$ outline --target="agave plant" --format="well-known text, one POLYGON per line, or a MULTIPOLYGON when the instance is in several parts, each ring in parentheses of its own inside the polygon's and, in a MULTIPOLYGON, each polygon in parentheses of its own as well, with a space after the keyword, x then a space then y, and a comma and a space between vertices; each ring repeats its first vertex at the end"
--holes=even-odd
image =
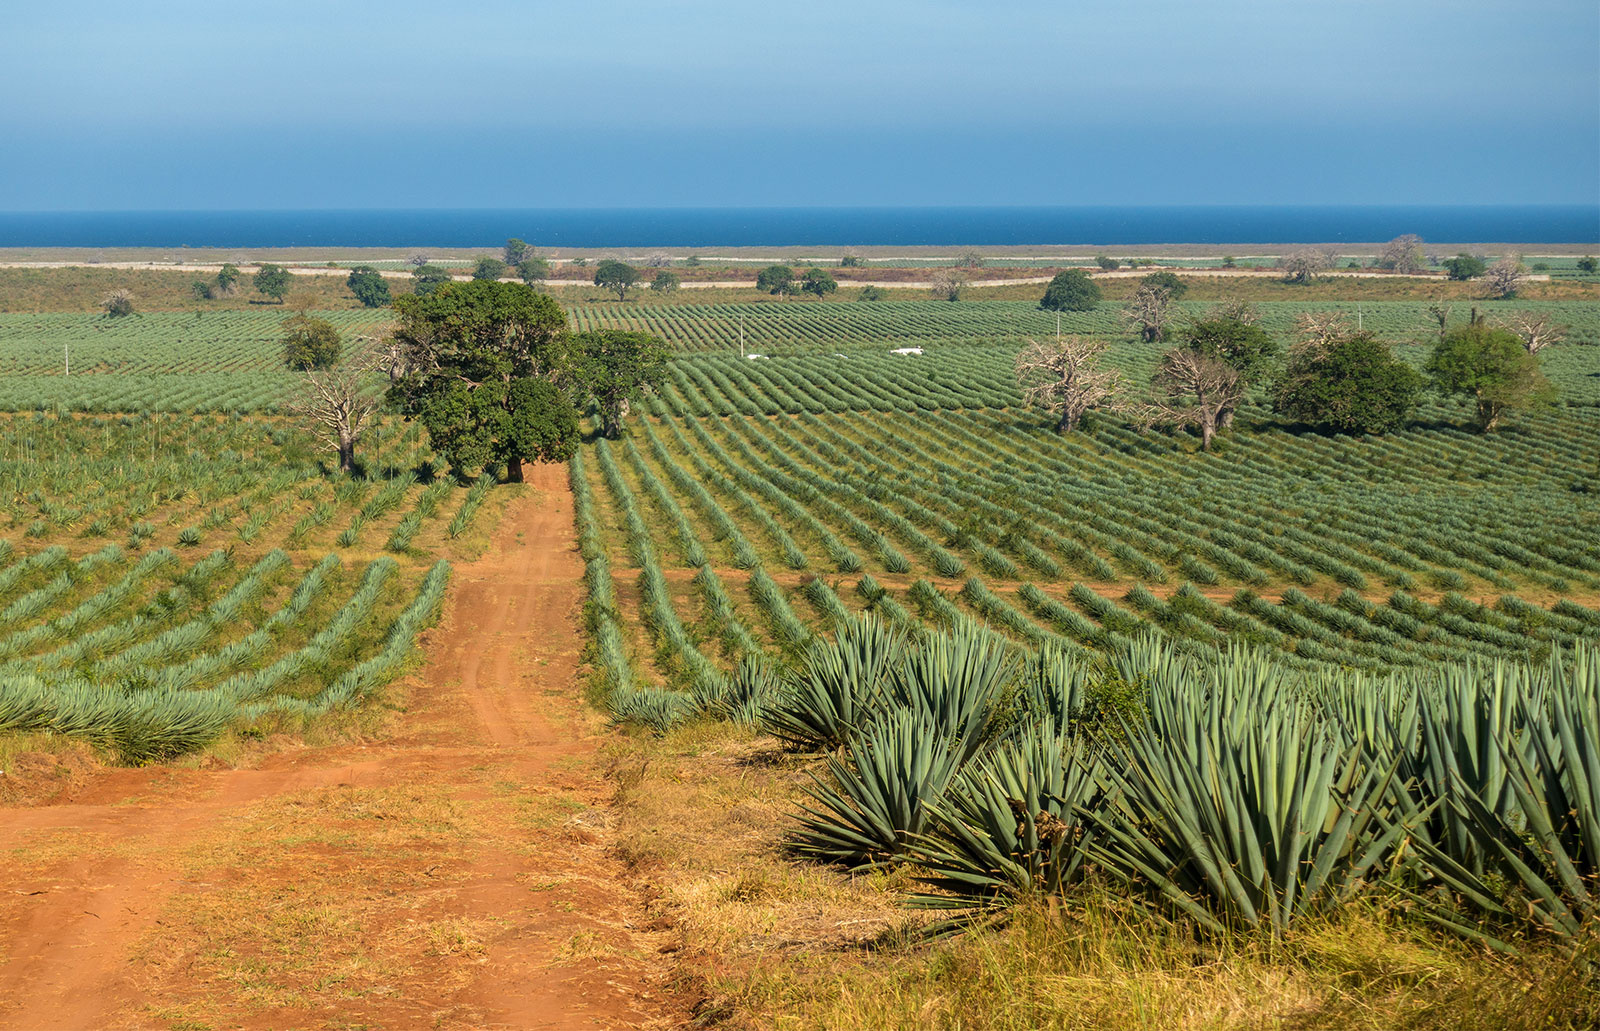
MULTIPOLYGON (((1600 652, 1580 651, 1569 674, 1555 661, 1546 698, 1521 693, 1515 704, 1525 732, 1526 749, 1509 738, 1493 738, 1485 750, 1495 752, 1495 776, 1485 779, 1457 766, 1450 771, 1452 789, 1446 805, 1471 835, 1476 849, 1463 856, 1449 837, 1416 843, 1421 863, 1472 909, 1496 923, 1520 922, 1561 937, 1577 937, 1600 916, 1600 652)), ((1492 945, 1505 945, 1489 931, 1436 906, 1428 912, 1437 920, 1492 945)))
POLYGON ((607 695, 606 703, 614 723, 630 723, 645 726, 662 735, 679 724, 699 715, 700 709, 694 695, 663 688, 650 687, 614 690, 607 695))
POLYGON ((1268 924, 1276 934, 1305 913, 1349 897, 1394 854, 1408 826, 1390 790, 1397 760, 1377 764, 1298 704, 1271 689, 1271 681, 1233 681, 1221 675, 1209 691, 1194 678, 1169 680, 1153 693, 1148 722, 1141 732, 1111 743, 1105 764, 1117 796, 1114 804, 1080 812, 1094 834, 1090 854, 1108 870, 1216 930, 1228 924, 1268 924))
POLYGON ((867 725, 851 740, 843 756, 833 755, 828 758, 828 780, 814 779, 809 791, 811 804, 803 804, 798 828, 791 833, 787 846, 798 855, 855 868, 884 864, 901 856, 909 842, 927 830, 930 804, 942 795, 961 765, 949 738, 930 723, 927 714, 898 708, 867 725))
POLYGON ((695 694, 700 709, 708 714, 745 725, 757 725, 780 696, 780 680, 770 665, 761 655, 745 654, 732 674, 723 680, 723 690, 717 693, 703 692, 697 687, 695 694))
POLYGON ((959 624, 944 633, 924 635, 914 647, 908 648, 889 678, 889 694, 896 703, 924 716, 935 733, 952 738, 961 762, 971 759, 983 742, 998 699, 1015 677, 1015 666, 1001 639, 987 629, 971 624, 959 624))
POLYGON ((818 750, 835 749, 845 744, 854 730, 868 721, 902 650, 903 635, 875 615, 869 614, 839 627, 834 641, 818 640, 807 649, 787 688, 765 714, 765 724, 771 732, 794 747, 818 750))
POLYGON ((938 892, 915 894, 911 904, 926 908, 970 910, 955 926, 1005 911, 1021 899, 1063 895, 1084 873, 1087 841, 1080 811, 1096 808, 1104 789, 1094 756, 1079 745, 1064 742, 1053 720, 1034 722, 990 755, 965 769, 951 785, 944 799, 931 804, 932 829, 912 846, 910 858, 927 872, 918 879, 938 892))

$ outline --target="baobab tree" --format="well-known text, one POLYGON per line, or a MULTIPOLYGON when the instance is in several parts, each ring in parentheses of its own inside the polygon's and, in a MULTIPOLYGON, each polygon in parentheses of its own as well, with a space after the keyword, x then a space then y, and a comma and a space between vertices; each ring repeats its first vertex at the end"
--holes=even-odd
POLYGON ((1422 271, 1427 258, 1422 238, 1415 234, 1404 234, 1392 240, 1384 246, 1378 258, 1378 267, 1406 274, 1414 274, 1422 271))
POLYGON ((1348 335, 1349 329, 1347 315, 1337 311, 1302 312, 1296 319, 1296 330, 1299 338, 1296 349, 1298 353, 1322 353, 1333 340, 1348 335))
POLYGON ((348 475, 355 469, 355 450, 369 419, 382 403, 383 395, 372 387, 371 375, 379 366, 381 356, 369 351, 331 369, 310 371, 303 376, 301 388, 284 403, 288 411, 309 421, 318 435, 337 453, 340 470, 348 475))
POLYGON ((1519 257, 1515 255, 1506 255, 1490 266, 1485 272, 1483 277, 1493 297, 1504 298, 1514 296, 1519 286, 1526 277, 1525 270, 1519 257))
POLYGON ((1292 250, 1278 259, 1277 266, 1286 282, 1297 283, 1308 283, 1321 273, 1331 268, 1334 263, 1334 257, 1330 252, 1317 248, 1306 247, 1292 250))
POLYGON ((1139 287, 1122 314, 1123 321, 1147 343, 1162 341, 1167 337, 1169 327, 1176 314, 1176 307, 1172 290, 1163 285, 1145 283, 1139 287))
POLYGON ((1245 397, 1246 385, 1239 371, 1225 362, 1189 348, 1177 348, 1164 356, 1152 383, 1165 400, 1162 411, 1158 413, 1159 420, 1174 425, 1192 425, 1200 431, 1203 450, 1209 450, 1223 416, 1235 410, 1245 397))
POLYGON ((1565 338, 1568 327, 1553 321, 1547 314, 1525 310, 1518 310, 1507 313, 1498 320, 1504 327, 1518 336, 1529 354, 1536 354, 1546 347, 1561 343, 1565 338))
POLYGON ((1105 342, 1080 336, 1067 336, 1057 341, 1033 342, 1016 358, 1015 372, 1026 402, 1060 415, 1055 431, 1063 435, 1076 429, 1084 414, 1090 410, 1104 405, 1115 397, 1121 385, 1120 372, 1096 368, 1097 360, 1106 347, 1105 342))

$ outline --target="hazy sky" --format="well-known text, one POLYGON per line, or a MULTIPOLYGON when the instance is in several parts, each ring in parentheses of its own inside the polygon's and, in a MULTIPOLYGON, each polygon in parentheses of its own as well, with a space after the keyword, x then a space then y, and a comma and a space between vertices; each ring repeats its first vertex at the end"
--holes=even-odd
POLYGON ((629 4, 287 0, 246 6, 182 1, 17 3, 0 25, 0 210, 354 207, 566 207, 671 205, 1229 203, 1588 203, 1600 200, 1600 5, 1593 0, 1181 0, 1013 2, 830 0, 790 3, 637 0, 629 4))

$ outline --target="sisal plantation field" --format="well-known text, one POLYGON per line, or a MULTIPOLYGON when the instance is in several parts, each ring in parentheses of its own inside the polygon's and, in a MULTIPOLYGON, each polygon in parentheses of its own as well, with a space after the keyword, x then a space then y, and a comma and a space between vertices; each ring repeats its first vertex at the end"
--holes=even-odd
POLYGON ((418 428, 394 424, 363 480, 330 480, 314 442, 303 429, 281 421, 217 415, 37 415, 0 419, 5 493, 0 518, 0 729, 82 737, 133 763, 165 759, 206 746, 228 731, 248 736, 309 727, 326 714, 356 708, 406 665, 416 634, 436 616, 450 578, 445 553, 472 525, 492 481, 465 488, 442 476, 418 428))
MULTIPOLYGON (((1068 1026, 1071 1013, 1106 1027, 1144 1010, 1162 1027, 1195 1011, 1321 1014, 1326 1026, 1379 1027, 1396 1011, 1423 1025, 1525 1007, 1548 1026, 1578 1027, 1591 1018, 1600 780, 1600 345, 1600 306, 1587 299, 1454 303, 1444 329, 1534 312, 1567 328, 1564 341, 1535 355, 1553 397, 1478 433, 1471 404, 1430 394, 1400 428, 1384 434, 1322 433, 1278 416, 1259 385, 1209 451, 1185 428, 1142 428, 1117 410, 1092 411, 1072 434, 1026 400, 1014 366, 1029 340, 1054 340, 1058 316, 1023 300, 609 303, 581 298, 558 312, 573 333, 640 332, 665 343, 652 390, 633 393, 614 437, 595 393, 570 458, 530 487, 499 484, 497 461, 456 474, 419 419, 379 416, 346 476, 287 399, 303 377, 283 367, 284 308, 0 315, 0 745, 88 741, 108 763, 195 762, 247 743, 382 735, 374 713, 411 704, 394 679, 443 652, 455 663, 426 681, 436 721, 486 720, 479 650, 491 648, 498 680, 520 662, 514 621, 543 597, 547 634, 580 617, 584 640, 538 653, 583 664, 543 690, 581 689, 606 723, 607 847, 617 883, 655 869, 639 924, 671 929, 670 977, 736 1026, 987 1026, 1068 1026), (421 656, 415 644, 455 600, 472 606, 421 656), (1205 979, 1220 964, 1244 987, 1220 1000, 1205 979), (523 528, 537 523, 547 554, 523 553, 523 528), (522 594, 481 593, 510 569, 522 594), (1351 986, 1352 948, 1371 977, 1351 986), (452 576, 492 539, 499 550, 452 576)), ((1288 342, 1305 313, 1334 311, 1389 340, 1403 365, 1423 369, 1442 328, 1426 301, 1315 299, 1257 303, 1262 330, 1288 342)), ((1168 346, 1136 339, 1118 298, 1060 316, 1060 331, 1105 340, 1102 362, 1134 385, 1150 382, 1168 346)), ((360 361, 396 327, 405 307, 320 312, 360 361)), ((501 716, 473 769, 493 761, 546 700, 530 695, 501 716)), ((1180 325, 1213 310, 1197 300, 1179 306, 1180 325)), ((360 389, 375 397, 390 383, 380 366, 360 389)))

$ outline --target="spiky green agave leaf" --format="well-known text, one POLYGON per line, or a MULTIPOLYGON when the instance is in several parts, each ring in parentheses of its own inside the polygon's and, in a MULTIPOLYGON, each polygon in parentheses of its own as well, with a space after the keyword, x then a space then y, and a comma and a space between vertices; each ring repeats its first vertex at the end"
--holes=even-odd
POLYGON ((936 929, 942 931, 1004 911, 1022 899, 1064 895, 1083 875, 1087 853, 1085 829, 1079 812, 1097 807, 1104 790, 1094 753, 1082 744, 1064 741, 1052 720, 1032 724, 957 776, 943 799, 932 803, 930 833, 912 843, 909 859, 926 872, 917 879, 933 891, 914 894, 910 903, 921 908, 969 910, 962 918, 936 929))
POLYGON ((930 803, 942 796, 961 764, 948 736, 930 724, 926 714, 901 708, 876 719, 851 739, 844 755, 828 757, 828 779, 814 778, 808 792, 810 802, 802 804, 799 825, 791 834, 787 846, 798 855, 855 868, 882 864, 902 856, 909 842, 927 829, 930 803))
POLYGON ((872 714, 875 703, 901 653, 904 635, 874 614, 867 614, 849 623, 840 624, 834 641, 818 640, 811 644, 782 694, 765 712, 765 725, 775 735, 793 747, 816 750, 839 748, 872 714))

